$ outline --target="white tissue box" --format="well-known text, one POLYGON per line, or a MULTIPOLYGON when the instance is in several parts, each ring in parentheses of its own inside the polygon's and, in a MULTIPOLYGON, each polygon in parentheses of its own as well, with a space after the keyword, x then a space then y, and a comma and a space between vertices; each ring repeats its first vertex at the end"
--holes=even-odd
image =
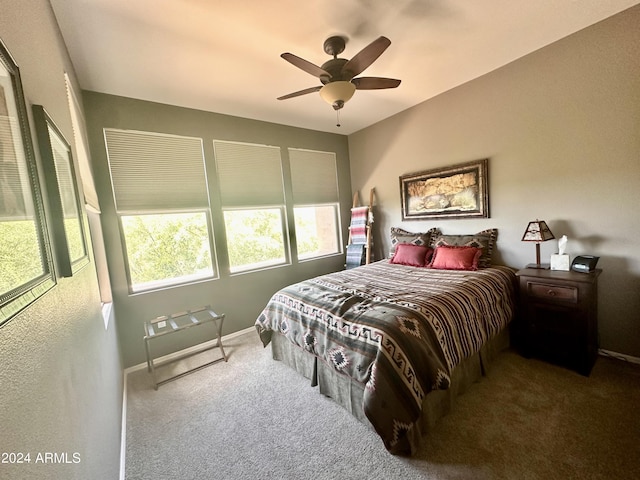
POLYGON ((550 260, 550 270, 570 271, 570 258, 568 254, 552 254, 550 260))

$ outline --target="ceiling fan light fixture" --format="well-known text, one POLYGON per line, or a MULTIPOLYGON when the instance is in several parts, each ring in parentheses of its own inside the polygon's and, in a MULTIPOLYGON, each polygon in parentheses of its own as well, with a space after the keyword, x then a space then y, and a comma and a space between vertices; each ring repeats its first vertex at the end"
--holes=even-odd
POLYGON ((331 105, 336 109, 342 108, 342 107, 347 101, 351 99, 357 87, 349 81, 335 81, 325 84, 320 90, 320 95, 324 101, 331 105))

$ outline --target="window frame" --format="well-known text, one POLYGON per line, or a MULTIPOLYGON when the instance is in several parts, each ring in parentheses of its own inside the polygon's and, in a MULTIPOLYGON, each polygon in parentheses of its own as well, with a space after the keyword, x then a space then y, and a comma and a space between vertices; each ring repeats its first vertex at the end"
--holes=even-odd
POLYGON ((296 245, 298 262, 301 263, 323 258, 344 254, 341 226, 340 203, 338 202, 327 202, 329 203, 305 204, 295 204, 292 206, 294 218, 294 226, 296 234, 296 245), (299 234, 296 223, 295 212, 296 208, 326 207, 328 206, 333 207, 333 211, 335 234, 335 239, 337 248, 334 252, 308 256, 301 256, 299 246, 300 245, 299 234))
POLYGON ((64 76, 67 94, 68 105, 73 133, 73 145, 75 149, 75 157, 77 162, 79 178, 81 182, 85 208, 87 237, 89 241, 90 254, 93 258, 102 307, 104 326, 108 330, 111 306, 113 300, 110 277, 101 222, 101 212, 96 190, 93 172, 89 156, 88 142, 86 136, 86 121, 75 89, 68 73, 64 72, 64 76))
MULTIPOLYGON (((295 208, 301 208, 334 205, 334 227, 336 232, 337 252, 300 258, 300 253, 296 247, 297 262, 301 263, 338 255, 344 255, 345 251, 342 230, 342 220, 340 204, 340 191, 337 156, 335 152, 293 147, 288 147, 287 151, 289 162, 292 194, 291 196, 292 212, 294 216, 293 223, 295 229, 295 208), (319 189, 308 188, 308 178, 313 178, 319 189), (322 160, 329 157, 333 162, 330 168, 323 164, 322 160), (321 180, 318 184, 317 179, 321 180)), ((296 244, 299 244, 299 236, 296 228, 296 244)))
POLYGON ((199 137, 157 132, 105 127, 103 131, 116 217, 118 224, 129 294, 136 295, 220 278, 220 274, 214 234, 210 196, 207 179, 207 170, 203 139, 199 137), (148 288, 133 288, 133 284, 122 218, 124 216, 167 215, 194 213, 205 213, 209 250, 213 272, 211 276, 201 277, 175 282, 170 280, 151 282, 156 285, 148 288), (131 176, 129 170, 123 171, 121 166, 131 161, 137 161, 136 176, 131 176), (148 196, 140 197, 140 185, 136 180, 145 180, 143 191, 148 196), (167 203, 167 198, 183 200, 177 206, 167 203), (179 174, 168 176, 167 172, 176 172, 174 165, 177 161, 179 174), (172 192, 170 197, 165 196, 165 192, 172 192), (110 138, 113 142, 110 146, 110 138))
MULTIPOLYGON (((121 243, 123 247, 123 258, 127 280, 128 291, 130 295, 137 295, 209 281, 218 279, 220 274, 217 262, 217 258, 213 233, 212 221, 210 209, 186 209, 142 211, 128 212, 130 211, 116 212, 119 228, 121 243), (208 276, 197 276, 195 275, 187 280, 175 281, 175 278, 146 282, 147 288, 134 288, 132 280, 130 262, 128 252, 124 226, 122 216, 130 217, 135 216, 192 214, 195 213, 204 213, 207 228, 209 251, 211 258, 212 275, 208 276)), ((184 279, 185 276, 177 278, 184 279)))
POLYGON ((5 106, 9 109, 7 102, 13 102, 11 106, 16 111, 19 134, 12 136, 13 147, 22 151, 24 164, 29 180, 29 186, 33 210, 33 220, 37 238, 41 264, 42 273, 20 285, 5 292, 0 292, 0 325, 3 325, 25 308, 39 298, 56 284, 43 200, 33 146, 19 68, 3 42, 0 39, 0 68, 6 70, 11 87, 9 92, 4 91, 4 98, 5 106))
POLYGON ((257 205, 255 206, 225 207, 221 208, 224 227, 225 242, 228 261, 229 274, 231 276, 275 268, 284 266, 291 265, 291 251, 288 232, 287 210, 285 205, 257 205), (230 211, 257 211, 259 210, 279 210, 281 227, 282 242, 284 257, 284 261, 258 263, 250 264, 246 267, 239 267, 234 270, 231 263, 228 235, 228 231, 225 216, 225 212, 230 211))
POLYGON ((227 271, 230 276, 286 266, 292 264, 291 243, 288 216, 289 205, 287 200, 285 182, 285 168, 281 146, 242 141, 212 139, 221 215, 224 231, 225 248, 227 256, 227 271), (281 213, 281 233, 285 258, 283 262, 270 263, 232 270, 229 245, 229 240, 225 218, 225 211, 251 211, 279 209, 281 213), (243 193, 239 198, 238 192, 243 193))

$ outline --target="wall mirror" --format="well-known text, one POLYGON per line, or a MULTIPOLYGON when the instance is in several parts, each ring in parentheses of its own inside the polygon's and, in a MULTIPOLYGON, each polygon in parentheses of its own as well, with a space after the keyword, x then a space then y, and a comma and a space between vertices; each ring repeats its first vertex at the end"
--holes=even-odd
POLYGON ((33 109, 34 117, 40 150, 52 217, 50 227, 54 242, 55 262, 59 276, 68 277, 80 268, 88 263, 88 253, 83 219, 70 145, 42 106, 34 104, 33 109))
POLYGON ((40 191, 19 68, 0 39, 0 263, 1 267, 0 284, 0 325, 7 321, 55 285, 42 199, 40 191))

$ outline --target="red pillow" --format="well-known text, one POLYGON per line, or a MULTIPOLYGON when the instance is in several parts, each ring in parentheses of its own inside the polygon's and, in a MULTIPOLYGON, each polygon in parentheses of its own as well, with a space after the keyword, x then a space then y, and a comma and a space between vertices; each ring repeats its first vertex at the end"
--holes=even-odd
POLYGON ((427 267, 435 269, 458 270, 478 270, 478 261, 482 253, 482 249, 466 246, 439 246, 436 249, 431 262, 427 267))
POLYGON ((420 267, 425 267, 431 258, 433 251, 433 249, 429 247, 410 244, 398 244, 394 254, 389 263, 420 267))

